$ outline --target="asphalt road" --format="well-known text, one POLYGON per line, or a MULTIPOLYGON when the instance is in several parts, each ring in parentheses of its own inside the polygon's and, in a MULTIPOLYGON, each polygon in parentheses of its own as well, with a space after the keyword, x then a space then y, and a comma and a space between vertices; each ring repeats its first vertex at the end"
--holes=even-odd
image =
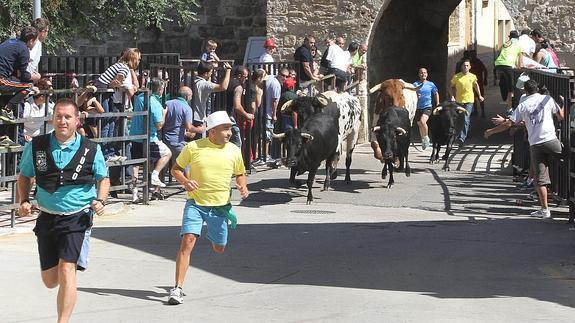
MULTIPOLYGON (((552 206, 553 220, 532 219, 528 215, 536 206, 524 200, 528 192, 519 190, 509 173, 509 139, 503 135, 486 142, 479 137, 488 120, 474 117, 471 142, 454 156, 450 172, 442 171, 441 165, 427 163, 429 152, 411 148, 412 176, 397 174, 395 186, 388 190, 380 176, 381 165, 372 158, 368 145, 359 145, 354 155, 351 184, 343 183, 341 173, 330 191, 319 191, 323 180, 319 175, 314 186, 314 204, 306 205, 306 188, 289 188, 287 169, 261 169, 249 177, 250 198, 242 202, 235 191, 232 197, 240 224, 231 233, 225 255, 213 254, 206 238, 199 239, 186 280, 184 305, 167 306, 168 291, 173 282, 179 227, 185 197, 172 186, 169 200, 154 201, 148 206, 136 205, 126 206, 114 214, 97 218, 92 236, 90 267, 85 273, 79 273, 79 294, 72 322, 489 322, 573 322, 575 318, 575 231, 567 222, 568 208, 552 206)), ((54 322, 56 291, 44 289, 40 279, 35 237, 25 226, 19 233, 0 236, 0 282, 2 297, 0 304, 0 322, 54 322)))

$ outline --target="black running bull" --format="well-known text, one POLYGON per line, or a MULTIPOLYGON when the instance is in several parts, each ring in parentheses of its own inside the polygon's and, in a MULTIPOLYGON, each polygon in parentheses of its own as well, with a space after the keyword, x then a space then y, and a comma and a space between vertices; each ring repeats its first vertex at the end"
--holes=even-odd
POLYGON ((274 134, 274 138, 281 140, 287 149, 287 157, 285 160, 285 165, 291 168, 290 179, 290 183, 295 184, 295 176, 308 172, 307 184, 308 190, 307 203, 311 204, 313 200, 312 188, 315 178, 315 176, 322 161, 325 161, 326 169, 326 175, 323 190, 328 190, 330 186, 330 177, 334 170, 333 163, 336 156, 338 143, 338 115, 334 114, 326 114, 320 113, 309 116, 304 125, 299 129, 290 129, 283 133, 278 134, 274 134))
POLYGON ((427 123, 429 128, 430 137, 432 144, 432 152, 430 158, 430 163, 435 163, 439 162, 439 153, 442 145, 446 145, 445 153, 442 157, 445 162, 442 169, 448 171, 450 170, 449 165, 449 159, 452 148, 457 138, 458 134, 462 131, 465 117, 467 113, 466 109, 452 101, 445 101, 434 109, 427 123))
POLYGON ((408 160, 408 155, 410 140, 410 124, 409 113, 405 108, 395 107, 390 107, 380 113, 377 124, 372 130, 375 134, 383 156, 382 163, 384 164, 381 175, 384 180, 389 173, 389 179, 387 187, 390 188, 394 185, 394 179, 393 175, 395 162, 398 161, 397 170, 401 171, 405 170, 405 175, 410 176, 411 172, 408 160))

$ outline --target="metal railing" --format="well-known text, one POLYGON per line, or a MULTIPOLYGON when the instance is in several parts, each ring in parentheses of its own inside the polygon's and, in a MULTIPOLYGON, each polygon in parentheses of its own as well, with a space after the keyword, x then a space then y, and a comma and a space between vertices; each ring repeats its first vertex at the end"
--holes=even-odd
MULTIPOLYGON (((143 158, 114 162, 106 161, 110 174, 117 174, 117 180, 110 188, 111 192, 132 189, 134 185, 131 177, 127 176, 127 168, 136 165, 143 165, 142 177, 135 186, 144 188, 143 193, 143 202, 147 204, 149 200, 148 183, 148 158, 149 154, 148 145, 148 119, 149 91, 141 88, 136 94, 141 93, 144 97, 143 111, 136 112, 131 111, 108 112, 89 115, 89 118, 97 119, 97 133, 101 135, 101 128, 106 121, 113 117, 121 126, 117 136, 92 138, 96 143, 118 145, 120 154, 130 156, 128 146, 132 140, 144 140, 143 158), (144 134, 129 136, 124 133, 128 119, 137 116, 143 117, 144 134)), ((74 90, 70 89, 64 89, 40 91, 40 95, 44 96, 44 102, 46 102, 45 115, 41 117, 16 118, 12 124, 0 121, 0 125, 13 141, 22 146, 11 148, 0 148, 0 186, 11 190, 11 195, 8 202, 0 203, 0 212, 11 212, 10 224, 12 228, 15 224, 16 211, 19 206, 16 199, 17 166, 20 160, 24 146, 27 142, 23 130, 26 123, 33 122, 44 122, 39 135, 49 132, 47 126, 51 120, 49 105, 64 97, 70 97, 76 100, 83 88, 74 90)), ((101 90, 92 94, 101 102, 113 92, 113 90, 101 90)), ((3 91, 0 96, 6 98, 15 94, 3 91)), ((21 116, 22 104, 15 116, 21 116)), ((128 97, 124 95, 122 106, 128 97)))

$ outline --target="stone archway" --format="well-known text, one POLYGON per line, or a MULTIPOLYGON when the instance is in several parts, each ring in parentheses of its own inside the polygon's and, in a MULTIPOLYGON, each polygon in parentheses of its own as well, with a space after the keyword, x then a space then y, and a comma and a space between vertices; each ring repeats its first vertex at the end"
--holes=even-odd
POLYGON ((369 38, 369 61, 368 82, 372 85, 382 80, 390 78, 402 78, 409 82, 417 78, 417 69, 423 66, 427 67, 430 74, 434 76, 433 80, 441 90, 445 88, 445 71, 447 67, 447 51, 449 20, 450 15, 460 2, 460 0, 437 0, 415 1, 387 0, 382 5, 377 18, 372 25, 369 38))

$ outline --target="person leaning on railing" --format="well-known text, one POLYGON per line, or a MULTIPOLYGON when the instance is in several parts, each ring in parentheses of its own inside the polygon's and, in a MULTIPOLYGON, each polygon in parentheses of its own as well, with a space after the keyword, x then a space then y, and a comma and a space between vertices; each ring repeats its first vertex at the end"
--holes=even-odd
MULTIPOLYGON (((526 96, 513 112, 510 117, 504 118, 498 115, 492 120, 496 127, 488 129, 483 133, 486 139, 492 135, 506 130, 515 124, 523 121, 527 130, 530 149, 531 166, 535 171, 535 184, 541 207, 542 208, 531 213, 530 216, 552 219, 551 213, 548 207, 547 186, 551 183, 548 171, 548 163, 553 158, 560 158, 562 154, 562 150, 561 143, 557 137, 553 117, 554 114, 559 120, 563 120, 563 102, 556 103, 551 96, 538 94, 538 85, 536 81, 529 80, 524 83, 524 89, 526 96)), ((562 96, 559 101, 563 101, 562 96)))

